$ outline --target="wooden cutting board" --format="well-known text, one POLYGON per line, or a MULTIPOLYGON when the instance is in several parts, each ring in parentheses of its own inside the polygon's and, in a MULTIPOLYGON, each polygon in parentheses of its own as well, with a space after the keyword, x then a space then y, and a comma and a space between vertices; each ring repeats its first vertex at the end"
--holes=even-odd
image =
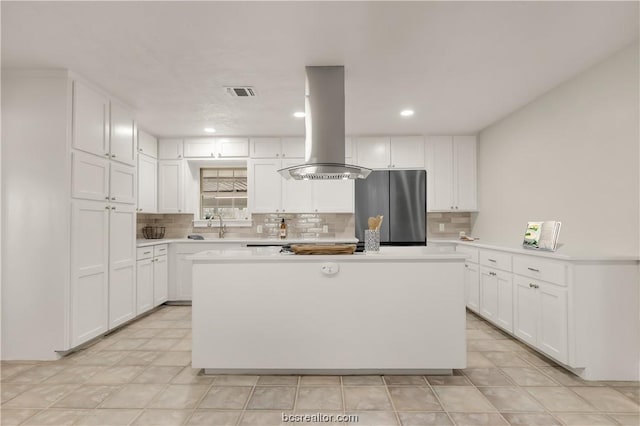
POLYGON ((296 245, 291 245, 291 250, 297 255, 330 255, 353 254, 356 249, 356 244, 330 245, 306 244, 298 244, 296 245))

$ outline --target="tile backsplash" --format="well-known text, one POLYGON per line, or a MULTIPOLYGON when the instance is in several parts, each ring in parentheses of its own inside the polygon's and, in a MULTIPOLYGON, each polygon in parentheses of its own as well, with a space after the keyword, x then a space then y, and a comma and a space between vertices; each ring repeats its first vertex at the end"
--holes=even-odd
MULTIPOLYGON (((227 226, 225 238, 274 238, 278 236, 281 219, 284 218, 288 227, 287 231, 290 238, 354 238, 354 214, 277 214, 253 214, 251 227, 235 227, 227 226), (257 225, 262 225, 262 233, 257 233, 257 225), (327 226, 329 232, 323 233, 323 226, 327 226)), ((212 221, 212 227, 193 227, 194 214, 150 214, 140 213, 137 217, 137 239, 143 239, 142 228, 147 225, 165 227, 165 238, 184 238, 190 234, 200 234, 206 237, 216 238, 218 233, 218 220, 212 221)))
POLYGON ((432 238, 453 238, 458 239, 460 231, 464 231, 468 236, 471 231, 471 213, 467 212, 444 212, 442 213, 427 213, 427 239, 432 238), (444 224, 444 231, 440 231, 440 224, 444 224))

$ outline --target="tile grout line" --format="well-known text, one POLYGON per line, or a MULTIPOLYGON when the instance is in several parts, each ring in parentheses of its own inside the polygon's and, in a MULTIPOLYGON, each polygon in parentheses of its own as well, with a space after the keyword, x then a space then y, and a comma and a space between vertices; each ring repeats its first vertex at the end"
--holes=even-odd
MULTIPOLYGON (((446 415, 449 419, 452 425, 456 425, 456 423, 453 419, 448 410, 445 409, 444 405, 441 400, 433 386, 427 379, 427 376, 423 376, 423 378, 427 384, 428 387, 440 405, 442 409, 446 415)), ((451 376, 453 377, 453 369, 452 372, 451 376)), ((471 383, 469 379, 467 377, 467 379, 471 383)), ((466 376, 462 376, 465 377, 466 379, 466 376)))

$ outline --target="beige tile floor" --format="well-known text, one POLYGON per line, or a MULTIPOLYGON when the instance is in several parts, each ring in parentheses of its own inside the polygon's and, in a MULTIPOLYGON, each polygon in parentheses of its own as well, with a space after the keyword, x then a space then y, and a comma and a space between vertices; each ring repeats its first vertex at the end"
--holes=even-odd
POLYGON ((640 386, 638 382, 586 382, 558 367, 472 314, 467 314, 468 351, 468 369, 454 371, 454 376, 203 376, 190 368, 191 307, 163 307, 150 315, 102 339, 88 348, 56 362, 3 362, 1 372, 1 425, 271 425, 281 424, 282 413, 358 414, 358 425, 619 425, 639 425, 640 386))

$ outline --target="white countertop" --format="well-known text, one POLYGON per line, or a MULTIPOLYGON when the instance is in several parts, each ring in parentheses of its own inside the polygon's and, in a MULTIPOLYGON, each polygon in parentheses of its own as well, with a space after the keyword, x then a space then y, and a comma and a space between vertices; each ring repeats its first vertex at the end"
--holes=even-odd
POLYGON ((453 252, 444 252, 437 249, 422 246, 420 247, 381 247, 380 252, 376 254, 355 253, 351 255, 300 255, 279 253, 279 247, 248 247, 229 249, 208 250, 189 256, 188 259, 198 262, 223 262, 234 261, 242 262, 265 261, 296 261, 316 261, 373 262, 396 261, 444 261, 448 260, 463 261, 467 258, 465 254, 453 252))
POLYGON ((252 238, 216 238, 200 240, 196 240, 184 238, 175 238, 173 239, 159 239, 155 240, 141 239, 136 241, 137 247, 143 247, 161 244, 176 243, 203 244, 205 243, 226 244, 277 245, 279 246, 287 244, 323 244, 346 243, 354 244, 358 242, 357 238, 323 238, 309 239, 311 238, 301 239, 290 238, 284 239, 252 238))
POLYGON ((640 261, 640 256, 621 255, 605 253, 600 253, 590 248, 577 248, 570 249, 561 245, 556 252, 523 248, 522 246, 515 244, 504 244, 481 241, 480 240, 471 242, 452 239, 431 239, 426 243, 435 245, 442 244, 453 244, 507 252, 515 254, 534 256, 566 261, 587 262, 604 262, 627 261, 640 261))

